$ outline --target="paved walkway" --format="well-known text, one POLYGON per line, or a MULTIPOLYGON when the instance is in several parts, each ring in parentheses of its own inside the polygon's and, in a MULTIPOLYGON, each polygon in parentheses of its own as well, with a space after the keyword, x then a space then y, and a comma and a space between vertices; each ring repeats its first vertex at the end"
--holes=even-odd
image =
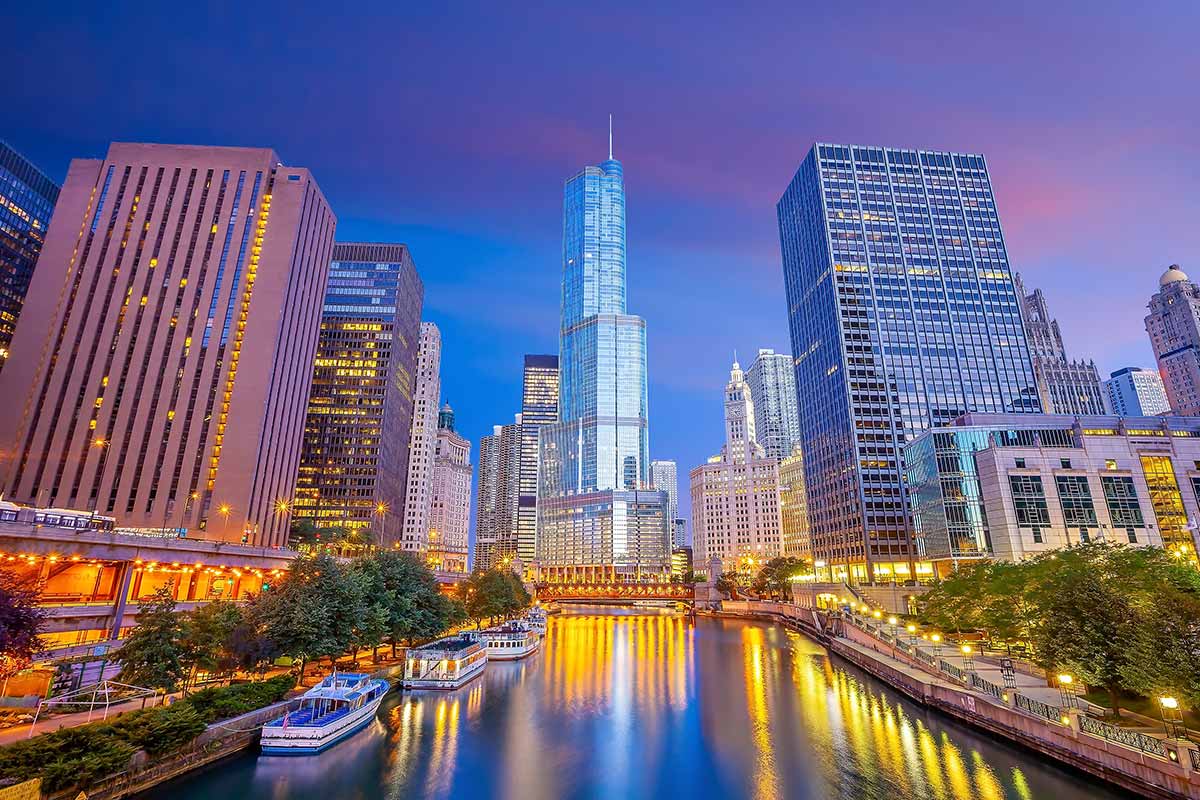
MULTIPOLYGON (((22 724, 0 730, 0 747, 31 737, 30 728, 33 727, 33 735, 41 734, 103 720, 106 712, 102 706, 98 706, 90 713, 86 711, 50 716, 39 716, 36 725, 22 724)), ((144 701, 140 698, 120 703, 115 703, 109 707, 107 718, 110 719, 122 713, 141 709, 144 701)), ((145 707, 149 708, 159 704, 159 698, 147 698, 145 707)), ((36 709, 30 708, 29 713, 34 714, 36 709)))

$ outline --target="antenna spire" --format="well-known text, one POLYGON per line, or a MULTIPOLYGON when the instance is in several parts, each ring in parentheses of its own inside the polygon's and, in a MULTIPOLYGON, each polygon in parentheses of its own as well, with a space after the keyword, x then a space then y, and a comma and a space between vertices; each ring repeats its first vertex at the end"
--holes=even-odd
POLYGON ((610 112, 609 117, 609 154, 608 156, 609 160, 613 160, 613 145, 612 122, 612 115, 610 112))

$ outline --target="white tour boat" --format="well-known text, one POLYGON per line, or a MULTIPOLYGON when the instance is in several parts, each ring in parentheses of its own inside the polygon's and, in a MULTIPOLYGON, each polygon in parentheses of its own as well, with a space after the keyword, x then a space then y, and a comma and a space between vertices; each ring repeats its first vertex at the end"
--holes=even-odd
POLYGON ((416 689, 457 689, 483 672, 488 659, 488 652, 479 634, 462 633, 457 635, 443 638, 408 651, 404 670, 403 687, 416 689))
POLYGON ((482 638, 486 646, 489 660, 519 660, 537 651, 540 646, 540 635, 525 621, 511 621, 498 626, 481 631, 482 638))
POLYGON ((538 634, 544 635, 547 627, 547 613, 545 609, 535 606, 526 613, 522 621, 538 634))
POLYGON ((265 725, 262 730, 261 745, 263 754, 276 755, 302 755, 318 753, 360 730, 374 719, 377 708, 391 687, 385 679, 373 679, 362 673, 335 673, 302 695, 300 707, 265 725))

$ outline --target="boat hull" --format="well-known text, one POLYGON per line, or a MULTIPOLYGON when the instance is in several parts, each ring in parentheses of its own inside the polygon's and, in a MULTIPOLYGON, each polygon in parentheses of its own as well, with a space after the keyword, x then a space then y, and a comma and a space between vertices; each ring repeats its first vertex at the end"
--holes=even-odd
POLYGON ((506 650, 504 649, 488 649, 488 661, 513 661, 522 659, 536 653, 540 648, 540 641, 537 641, 527 648, 506 650))
POLYGON ((306 728, 300 725, 287 728, 273 726, 264 727, 261 742, 261 752, 265 755, 309 755, 321 752, 363 729, 375 719, 376 712, 386 694, 382 694, 375 699, 329 725, 318 728, 306 728))

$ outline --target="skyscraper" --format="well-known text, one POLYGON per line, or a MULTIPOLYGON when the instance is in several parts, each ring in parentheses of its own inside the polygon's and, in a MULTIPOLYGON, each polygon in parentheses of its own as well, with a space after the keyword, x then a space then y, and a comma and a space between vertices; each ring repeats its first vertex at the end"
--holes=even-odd
POLYGON ((1171 265, 1159 278, 1159 291, 1152 297, 1148 306, 1150 312, 1145 319, 1145 326, 1150 338, 1169 403, 1175 414, 1187 416, 1200 415, 1200 288, 1176 265, 1171 265))
POLYGON ((667 515, 670 520, 676 519, 678 515, 678 489, 677 466, 676 462, 671 460, 653 460, 651 464, 651 487, 667 493, 667 515))
POLYGON ((296 479, 336 219, 308 170, 285 166, 271 149, 113 143, 104 160, 75 160, 70 167, 0 382, 10 413, 0 414, 0 491, 17 502, 97 510, 132 528, 201 528, 205 537, 267 545, 286 543, 289 521, 278 505, 290 498, 296 479))
POLYGON ((1112 413, 1121 416, 1154 416, 1171 412, 1162 378, 1157 371, 1135 367, 1126 367, 1112 373, 1104 385, 1107 392, 1112 413))
POLYGON ((0 140, 0 371, 4 367, 15 328, 59 193, 59 187, 32 164, 0 140))
POLYGON ((409 461, 408 443, 414 408, 414 382, 423 288, 407 247, 403 244, 335 243, 327 283, 304 436, 304 445, 292 509, 293 518, 310 520, 318 525, 373 529, 378 543, 388 547, 399 540, 409 461))
POLYGON ((798 393, 813 555, 827 562, 833 575, 861 581, 913 578, 913 547, 902 476, 902 445, 930 426, 946 424, 967 411, 1036 412, 1041 407, 985 159, 980 155, 820 144, 813 147, 777 204, 798 393))
POLYGON ((412 427, 409 439, 408 474, 405 490, 402 530, 400 545, 403 550, 420 553, 426 551, 432 495, 432 482, 440 392, 441 335, 437 325, 424 321, 420 325, 412 427))
POLYGON ((812 560, 812 551, 810 537, 804 475, 804 466, 801 447, 797 443, 791 455, 779 462, 780 502, 783 543, 783 555, 791 557, 804 558, 812 560))
POLYGON ((426 561, 434 569, 450 572, 466 572, 468 560, 468 532, 470 512, 472 472, 470 460, 470 442, 455 431, 453 410, 446 403, 439 413, 434 459, 428 547, 426 561))
POLYGON ((1015 274, 1015 283, 1021 304, 1023 322, 1041 403, 1046 413, 1081 415, 1102 415, 1106 413, 1103 388, 1094 362, 1072 361, 1067 357, 1058 321, 1050 316, 1045 296, 1040 288, 1027 293, 1019 274, 1015 274))
POLYGON ((648 574, 669 574, 670 563, 665 494, 649 489, 645 321, 626 310, 626 216, 622 164, 611 156, 611 131, 609 158, 598 166, 588 166, 567 181, 564 188, 563 273, 560 337, 560 382, 559 421, 542 427, 537 558, 543 574, 553 579, 570 576, 610 580, 637 580, 648 574))
POLYGON ((734 361, 725 391, 725 444, 720 454, 690 472, 695 563, 706 564, 714 557, 721 559, 724 569, 750 571, 784 552, 778 461, 765 455, 756 438, 755 410, 740 365, 734 361))
POLYGON ((800 426, 796 393, 795 374, 791 356, 768 349, 760 349, 754 361, 746 372, 746 379, 754 407, 757 439, 768 457, 782 459, 791 454, 794 445, 800 441, 800 426))
POLYGON ((558 421, 559 380, 558 359, 557 355, 525 355, 524 360, 520 441, 520 466, 517 529, 517 553, 525 563, 532 562, 536 555, 537 507, 539 463, 539 434, 542 426, 558 421))
POLYGON ((483 437, 480 446, 478 490, 477 497, 474 568, 484 570, 503 565, 517 555, 517 530, 520 466, 521 416, 517 415, 513 424, 493 426, 493 434, 483 437))

